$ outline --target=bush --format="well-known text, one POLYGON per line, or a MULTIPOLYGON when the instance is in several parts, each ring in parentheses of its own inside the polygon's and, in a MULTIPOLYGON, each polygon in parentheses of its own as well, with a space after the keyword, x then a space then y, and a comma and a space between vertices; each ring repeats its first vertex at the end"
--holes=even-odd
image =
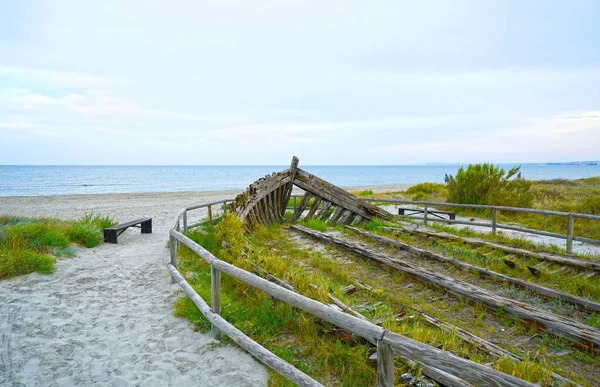
POLYGON ((413 195, 411 199, 412 201, 428 200, 432 199, 436 201, 444 201, 448 191, 444 185, 437 183, 426 182, 424 183, 416 184, 405 191, 405 193, 413 195))
POLYGON ((100 245, 103 241, 103 236, 101 230, 97 227, 89 223, 76 222, 70 225, 65 229, 65 233, 72 242, 76 243, 85 247, 94 247, 100 245))
POLYGON ((436 183, 426 182, 418 184, 412 186, 406 190, 406 194, 416 194, 420 193, 427 194, 431 194, 447 190, 443 184, 436 183))
POLYGON ((532 206, 534 197, 530 190, 532 182, 520 179, 511 179, 520 171, 520 166, 515 166, 505 173, 504 169, 497 167, 490 163, 482 164, 469 164, 468 168, 461 167, 458 171, 456 177, 448 180, 448 201, 452 203, 490 205, 499 205, 530 208, 532 206))
POLYGON ((41 254, 33 250, 24 248, 18 249, 12 249, 6 246, 0 245, 0 280, 19 275, 28 274, 35 271, 44 274, 52 273, 54 269, 55 258, 49 256, 45 254, 41 254))
POLYGON ((53 248, 65 248, 70 245, 69 240, 61 233, 47 224, 41 223, 22 223, 9 227, 3 240, 4 245, 10 245, 15 247, 20 246, 33 249, 39 252, 48 252, 53 248))
POLYGON ((368 189, 369 190, 364 190, 360 192, 360 196, 366 196, 373 195, 374 192, 372 190, 368 189))
POLYGON ((575 207, 574 211, 577 212, 594 215, 600 215, 600 196, 588 196, 580 203, 575 207))
POLYGON ((78 222, 81 223, 85 223, 93 225, 101 229, 110 228, 118 223, 111 217, 107 216, 103 216, 91 213, 87 213, 80 218, 78 222))

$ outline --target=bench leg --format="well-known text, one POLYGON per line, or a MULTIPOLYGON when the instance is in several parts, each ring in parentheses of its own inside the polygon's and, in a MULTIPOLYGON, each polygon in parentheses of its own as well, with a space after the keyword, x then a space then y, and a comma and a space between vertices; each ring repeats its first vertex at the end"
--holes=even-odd
POLYGON ((141 223, 141 233, 152 233, 152 221, 151 219, 147 221, 141 223))
POLYGON ((110 243, 117 244, 117 234, 116 230, 106 230, 105 228, 104 233, 104 242, 106 243, 110 243))

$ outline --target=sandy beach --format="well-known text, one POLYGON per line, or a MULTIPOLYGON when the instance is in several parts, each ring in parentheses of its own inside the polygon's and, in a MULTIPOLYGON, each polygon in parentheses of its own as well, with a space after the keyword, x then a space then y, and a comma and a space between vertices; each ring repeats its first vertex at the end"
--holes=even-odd
POLYGON ((78 249, 75 257, 58 260, 55 273, 49 275, 31 274, 0 282, 0 385, 54 386, 95 385, 265 386, 268 375, 264 367, 244 352, 230 345, 221 345, 207 336, 193 331, 189 321, 172 316, 172 303, 178 293, 178 285, 171 284, 166 268, 169 253, 165 246, 168 228, 177 212, 187 205, 233 197, 235 192, 208 192, 202 193, 130 194, 108 195, 78 195, 35 197, 0 197, 0 214, 56 217, 65 219, 78 217, 89 212, 113 216, 120 222, 144 216, 153 217, 153 234, 140 234, 139 229, 131 229, 119 237, 119 245, 104 244, 91 249, 78 249))
MULTIPOLYGON (((29 274, 0 282, 0 385, 60 386, 100 384, 107 385, 140 385, 265 386, 268 376, 266 369, 246 353, 232 346, 219 344, 206 335, 194 332, 189 321, 172 316, 172 303, 179 293, 178 285, 171 284, 166 267, 169 253, 165 244, 168 239, 168 231, 177 213, 185 206, 233 198, 239 191, 213 191, 209 192, 186 192, 0 197, 0 215, 76 219, 87 213, 112 216, 119 222, 145 217, 153 218, 153 234, 141 234, 139 229, 130 229, 119 237, 119 245, 105 244, 89 249, 78 248, 76 257, 57 260, 56 271, 52 275, 29 274)), ((406 187, 395 185, 380 187, 353 187, 352 190, 396 191, 406 187)), ((205 209, 190 214, 190 222, 206 216, 205 209)))
MULTIPOLYGON (((194 332, 189 321, 172 316, 172 303, 179 293, 178 285, 171 284, 166 268, 169 253, 166 247, 168 232, 177 213, 186 206, 234 198, 238 191, 215 191, 211 192, 190 192, 0 197, 0 215, 75 219, 87 213, 112 216, 119 222, 145 217, 153 218, 153 234, 140 234, 139 229, 130 229, 119 237, 119 244, 105 244, 89 249, 78 248, 76 256, 59 260, 52 275, 31 274, 0 282, 0 385, 59 386, 101 384, 106 385, 140 385, 265 386, 268 376, 266 369, 246 353, 232 346, 219 344, 206 335, 194 332)), ((351 191, 370 189, 376 192, 401 190, 407 187, 398 185, 381 187, 352 187, 351 191)), ((204 210, 194 211, 189 221, 207 216, 204 210)))

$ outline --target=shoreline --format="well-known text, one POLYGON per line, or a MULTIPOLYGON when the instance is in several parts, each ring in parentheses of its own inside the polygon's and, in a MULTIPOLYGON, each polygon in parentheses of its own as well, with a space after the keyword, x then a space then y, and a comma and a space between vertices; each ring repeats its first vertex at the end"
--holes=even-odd
MULTIPOLYGON (((164 191, 142 192, 124 192, 102 193, 91 193, 79 194, 75 193, 65 194, 33 195, 20 195, 6 196, 0 195, 0 201, 5 199, 28 198, 54 198, 75 197, 86 198, 84 197, 116 196, 125 196, 129 195, 142 196, 157 196, 182 195, 186 194, 196 196, 207 196, 231 194, 231 198, 244 191, 246 188, 242 190, 218 190, 196 191, 164 191)), ((384 185, 371 185, 349 186, 341 186, 340 188, 349 191, 356 191, 371 190, 375 193, 401 191, 408 189, 415 184, 388 184, 384 185)), ((294 192, 301 190, 295 187, 294 192)))

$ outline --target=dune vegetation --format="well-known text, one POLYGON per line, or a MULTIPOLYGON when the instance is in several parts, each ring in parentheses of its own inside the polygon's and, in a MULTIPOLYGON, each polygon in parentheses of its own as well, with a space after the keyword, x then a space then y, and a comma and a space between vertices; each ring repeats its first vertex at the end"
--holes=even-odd
POLYGON ((72 244, 88 247, 93 247, 103 243, 102 229, 117 224, 111 218, 92 214, 87 214, 76 221, 68 221, 51 218, 30 218, 6 216, 0 216, 0 279, 36 272, 44 274, 52 273, 57 258, 71 256, 75 253, 72 244))

